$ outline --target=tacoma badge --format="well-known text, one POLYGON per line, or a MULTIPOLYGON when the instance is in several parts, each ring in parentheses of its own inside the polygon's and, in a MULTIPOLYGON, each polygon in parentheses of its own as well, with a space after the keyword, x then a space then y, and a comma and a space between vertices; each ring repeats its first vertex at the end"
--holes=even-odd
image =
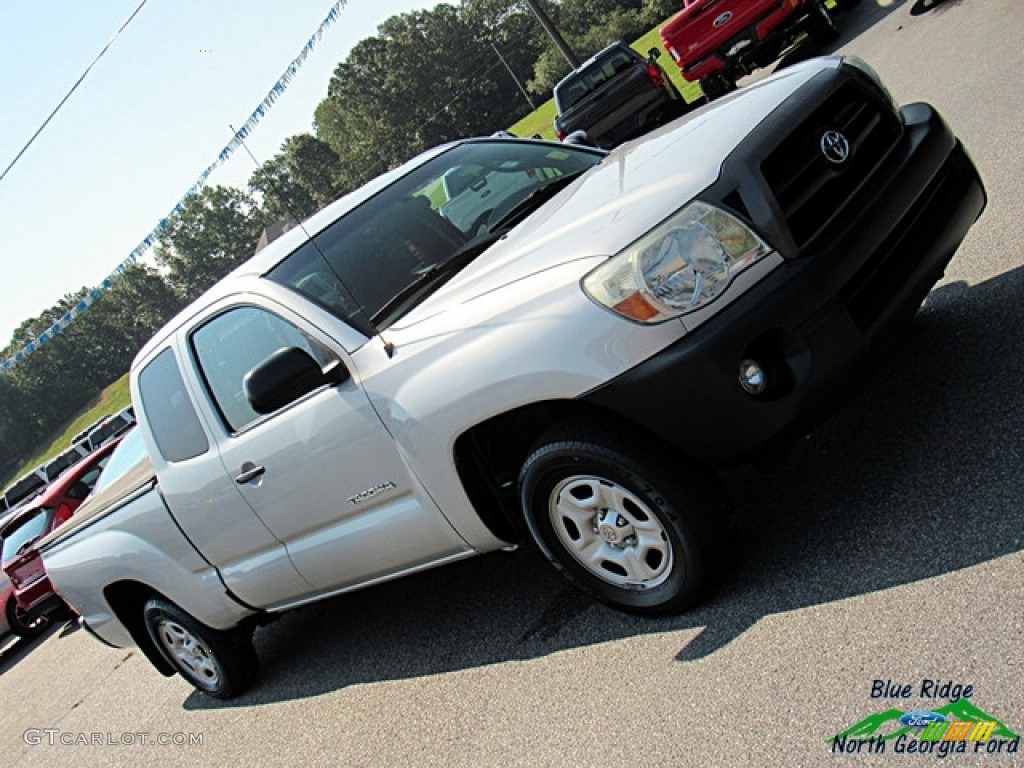
POLYGON ((350 497, 346 500, 353 505, 357 505, 377 495, 396 488, 395 482, 390 481, 386 481, 350 497))

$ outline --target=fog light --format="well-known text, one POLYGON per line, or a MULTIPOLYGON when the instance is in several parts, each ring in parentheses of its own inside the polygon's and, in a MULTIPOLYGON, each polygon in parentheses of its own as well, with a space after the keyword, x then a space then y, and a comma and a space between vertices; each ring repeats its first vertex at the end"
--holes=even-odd
POLYGON ((761 365, 756 361, 751 359, 746 359, 740 362, 739 371, 739 381, 744 391, 752 395, 757 395, 761 394, 765 391, 767 384, 767 377, 765 372, 761 365))

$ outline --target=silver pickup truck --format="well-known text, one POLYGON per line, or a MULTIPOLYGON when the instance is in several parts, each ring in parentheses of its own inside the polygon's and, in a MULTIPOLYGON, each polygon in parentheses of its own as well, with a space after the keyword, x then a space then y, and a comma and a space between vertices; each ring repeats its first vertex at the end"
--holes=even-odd
POLYGON ((296 606, 529 539, 575 584, 613 606, 643 614, 684 610, 713 582, 726 504, 714 468, 756 456, 802 434, 843 400, 873 355, 916 310, 987 203, 981 180, 964 148, 934 109, 920 102, 899 109, 870 67, 855 59, 828 58, 797 65, 613 151, 507 138, 465 140, 434 149, 346 196, 266 248, 182 312, 138 353, 129 378, 139 429, 110 461, 119 471, 73 521, 39 544, 51 579, 89 631, 113 646, 138 645, 162 673, 178 673, 214 697, 235 696, 255 678, 252 632, 262 621, 296 606), (435 192, 450 169, 467 167, 525 175, 531 184, 499 186, 472 223, 444 217, 435 192))

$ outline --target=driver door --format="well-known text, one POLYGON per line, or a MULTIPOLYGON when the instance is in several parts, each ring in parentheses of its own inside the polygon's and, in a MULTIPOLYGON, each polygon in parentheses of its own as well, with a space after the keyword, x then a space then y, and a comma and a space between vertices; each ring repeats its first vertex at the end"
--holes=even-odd
POLYGON ((464 553, 468 548, 426 494, 417 492, 418 486, 358 381, 358 373, 349 367, 348 376, 341 384, 319 387, 270 414, 258 415, 247 400, 243 384, 244 375, 282 347, 299 347, 322 365, 351 363, 341 349, 297 316, 277 304, 245 303, 223 306, 195 327, 188 337, 189 351, 195 361, 200 385, 210 396, 203 399, 224 469, 258 517, 285 546, 293 565, 318 592, 331 591, 365 582, 464 553))

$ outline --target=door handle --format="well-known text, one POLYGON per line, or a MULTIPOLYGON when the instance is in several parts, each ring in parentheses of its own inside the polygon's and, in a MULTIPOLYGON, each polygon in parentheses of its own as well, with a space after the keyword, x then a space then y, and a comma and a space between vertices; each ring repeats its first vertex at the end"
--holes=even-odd
POLYGON ((240 473, 235 478, 236 483, 243 484, 247 483, 265 473, 266 469, 264 466, 258 466, 251 462, 247 461, 242 464, 240 473))

